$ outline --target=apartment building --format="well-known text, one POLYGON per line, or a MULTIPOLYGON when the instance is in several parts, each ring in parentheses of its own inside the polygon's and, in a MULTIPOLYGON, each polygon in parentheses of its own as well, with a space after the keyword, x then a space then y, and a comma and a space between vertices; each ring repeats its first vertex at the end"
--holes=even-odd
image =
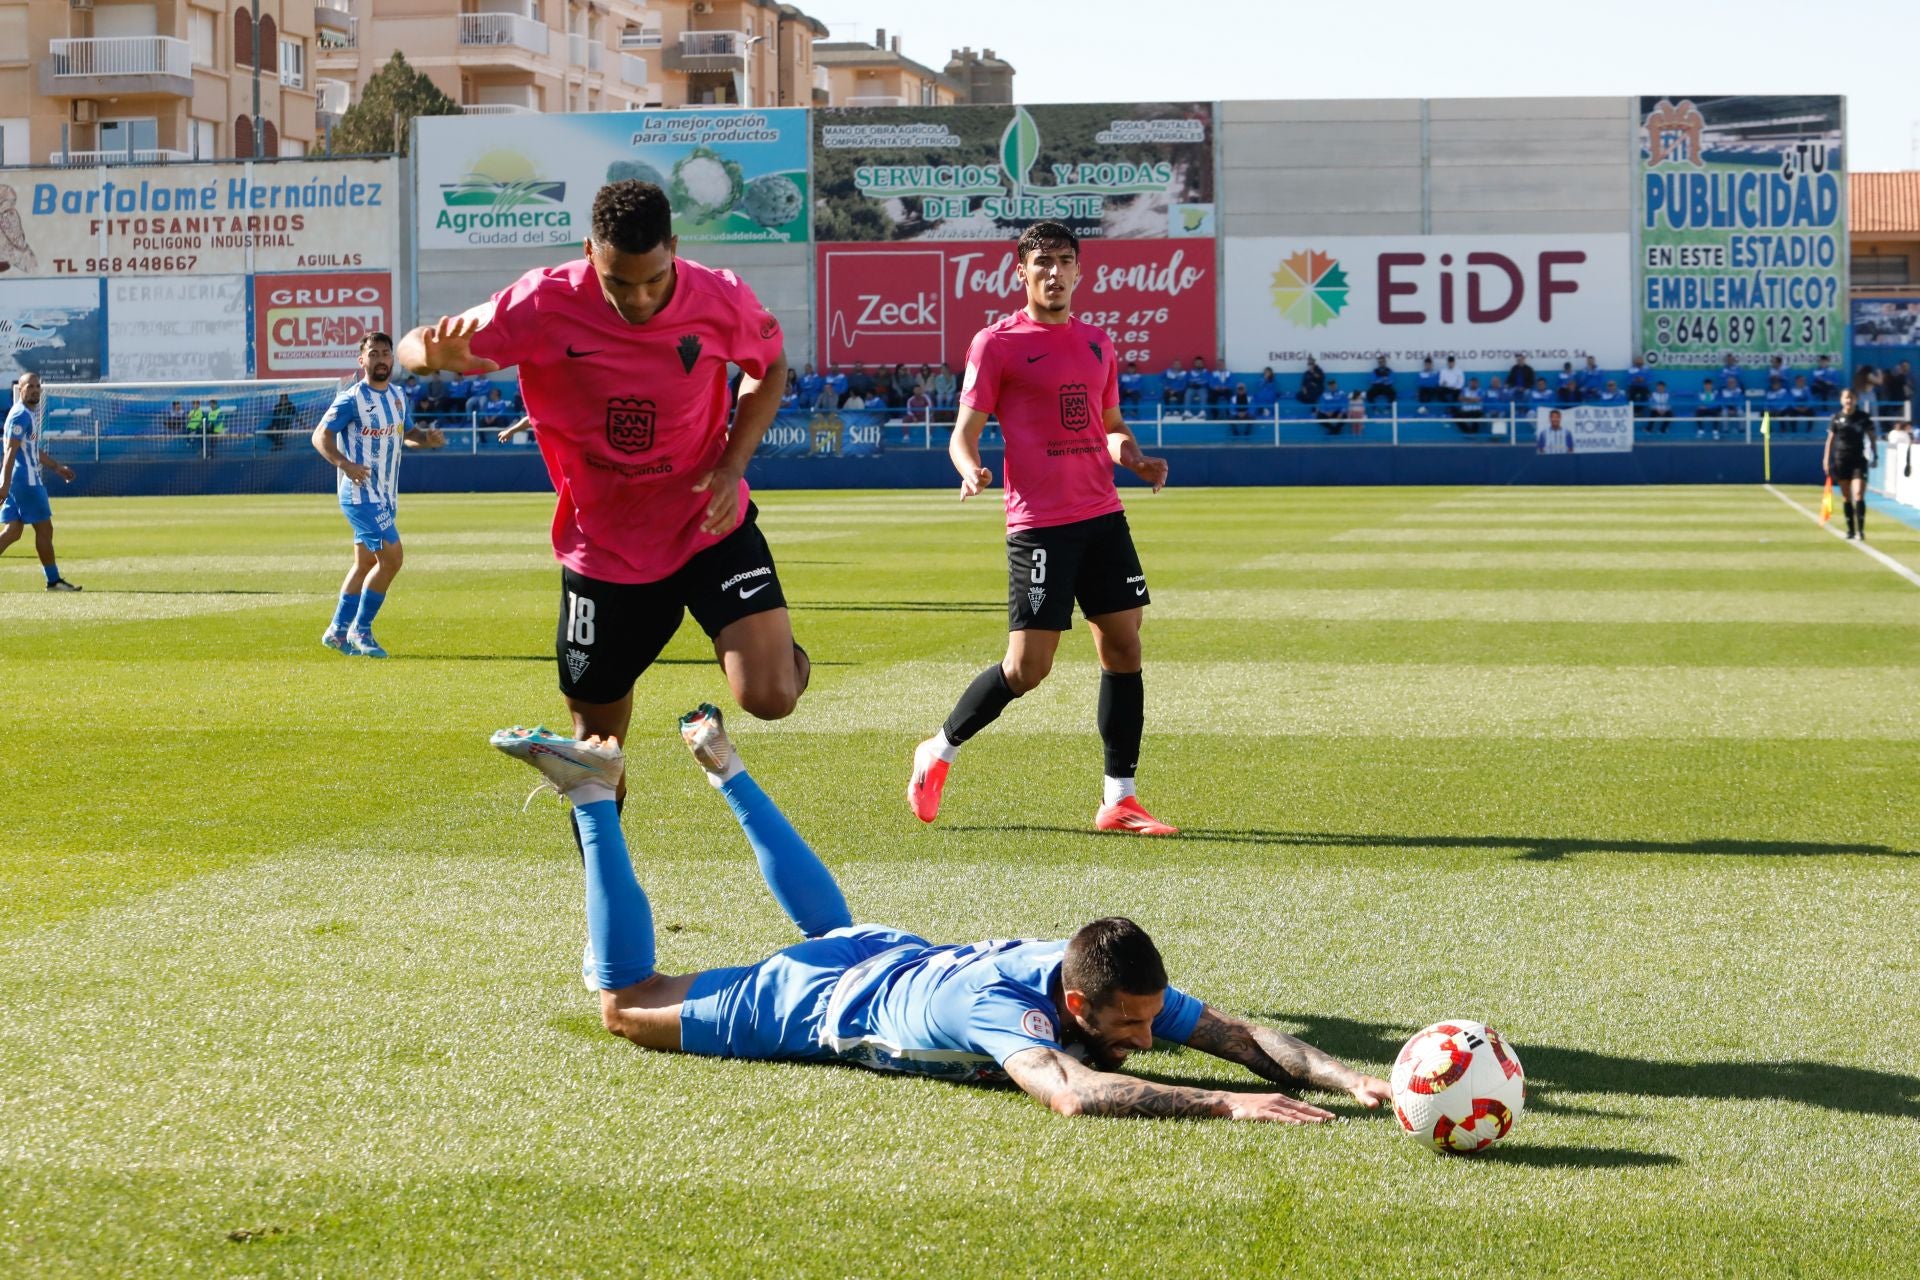
POLYGON ((323 119, 343 111, 365 83, 397 50, 470 113, 588 112, 717 104, 802 107, 815 101, 814 43, 828 28, 791 5, 767 0, 691 0, 644 4, 634 0, 323 0, 340 8, 347 20, 342 32, 323 34, 316 53, 323 119))
MULTIPOLYGON (((897 35, 889 41, 885 28, 881 28, 872 46, 859 42, 820 42, 813 49, 815 64, 826 71, 827 99, 819 105, 864 107, 948 105, 967 102, 966 84, 906 57, 901 50, 901 38, 897 35)), ((1008 67, 1007 81, 1010 88, 1012 70, 1008 67)))
POLYGON ((0 0, 0 163, 72 165, 307 154, 317 133, 313 59, 317 28, 329 21, 348 0, 260 0, 257 29, 251 4, 225 0, 0 0), (258 85, 259 138, 254 129, 256 81, 258 85))

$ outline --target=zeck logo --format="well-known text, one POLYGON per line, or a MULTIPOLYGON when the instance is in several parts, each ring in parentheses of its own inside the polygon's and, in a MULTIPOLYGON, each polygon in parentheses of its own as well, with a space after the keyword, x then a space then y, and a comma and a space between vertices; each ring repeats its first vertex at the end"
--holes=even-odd
POLYGON ((638 453, 648 451, 653 447, 655 435, 655 406, 651 400, 624 398, 615 398, 607 401, 606 434, 610 446, 626 453, 638 453))
POLYGON ((1080 431, 1089 427, 1091 420, 1090 403, 1086 387, 1082 384, 1066 384, 1060 387, 1059 397, 1060 425, 1070 431, 1080 431))
POLYGON ((677 351, 686 373, 691 374, 702 350, 702 345, 698 335, 686 334, 679 340, 677 351))

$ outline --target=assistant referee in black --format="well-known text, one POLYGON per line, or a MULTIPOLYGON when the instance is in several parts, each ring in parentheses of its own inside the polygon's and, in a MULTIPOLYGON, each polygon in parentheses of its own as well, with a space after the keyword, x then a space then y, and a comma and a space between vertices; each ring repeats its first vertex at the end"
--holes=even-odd
POLYGON ((1854 390, 1841 391, 1840 410, 1831 416, 1823 463, 1826 476, 1840 487, 1843 495, 1849 540, 1864 539, 1866 506, 1865 498, 1868 469, 1877 461, 1877 437, 1872 415, 1858 405, 1854 390))

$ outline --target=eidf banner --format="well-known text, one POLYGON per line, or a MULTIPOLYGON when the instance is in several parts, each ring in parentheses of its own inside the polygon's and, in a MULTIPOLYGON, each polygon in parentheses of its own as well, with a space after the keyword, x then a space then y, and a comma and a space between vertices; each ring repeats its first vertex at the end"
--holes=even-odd
POLYGON ((809 238, 808 127, 804 108, 687 110, 474 117, 420 117, 415 150, 419 245, 427 250, 578 245, 589 236, 594 195, 607 182, 638 178, 663 188, 673 208, 673 230, 683 243, 804 242, 809 238))
POLYGON ((1505 369, 1520 352, 1543 374, 1571 359, 1578 367, 1591 354, 1605 369, 1626 367, 1631 326, 1630 239, 1626 234, 1583 235, 1489 235, 1237 237, 1227 239, 1225 270, 1226 356, 1233 370, 1298 367, 1311 355, 1331 374, 1364 371, 1382 355, 1403 372, 1430 355, 1439 366, 1451 355, 1463 370, 1505 369))
POLYGON ((0 172, 0 266, 7 278, 44 277, 216 276, 265 271, 391 269, 399 263, 397 161, 285 161, 274 164, 176 164, 75 169, 26 169, 0 172))
POLYGON ((816 238, 821 241, 972 240, 1012 239, 1024 227, 1041 219, 1064 222, 1082 239, 1212 238, 1215 233, 1213 108, 1208 102, 1144 104, 834 108, 814 111, 813 165, 817 191, 816 238))
MULTIPOLYGON (((1026 306, 1025 288, 1017 274, 1017 250, 1011 238, 995 241, 817 245, 815 328, 821 366, 841 369, 855 364, 963 367, 974 334, 1026 306)), ((1143 373, 1177 362, 1184 367, 1195 355, 1213 363, 1217 334, 1215 245, 1212 240, 1100 241, 1082 244, 1080 280, 1073 299, 1075 316, 1108 331, 1121 364, 1134 359, 1143 373)))
POLYGON ((1540 409, 1536 413, 1536 449, 1543 453, 1568 453, 1581 454, 1631 452, 1633 446, 1634 410, 1630 404, 1612 405, 1584 404, 1540 409), (1565 446, 1554 444, 1556 429, 1567 434, 1565 446))
POLYGON ((1639 206, 1641 259, 1637 273, 1640 347, 1650 365, 1687 369, 1717 368, 1727 352, 1740 357, 1743 364, 1764 366, 1771 355, 1783 355, 1788 366, 1809 367, 1821 354, 1843 362, 1847 317, 1846 187, 1842 151, 1843 99, 1837 96, 1723 97, 1673 95, 1640 99, 1639 206))

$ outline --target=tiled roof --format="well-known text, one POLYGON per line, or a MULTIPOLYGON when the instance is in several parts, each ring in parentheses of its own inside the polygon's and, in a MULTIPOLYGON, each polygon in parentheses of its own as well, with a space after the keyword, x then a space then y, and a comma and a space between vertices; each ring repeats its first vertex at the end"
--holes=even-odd
POLYGON ((1850 174, 1849 232, 1854 235, 1878 233, 1920 233, 1920 171, 1858 172, 1850 174))

